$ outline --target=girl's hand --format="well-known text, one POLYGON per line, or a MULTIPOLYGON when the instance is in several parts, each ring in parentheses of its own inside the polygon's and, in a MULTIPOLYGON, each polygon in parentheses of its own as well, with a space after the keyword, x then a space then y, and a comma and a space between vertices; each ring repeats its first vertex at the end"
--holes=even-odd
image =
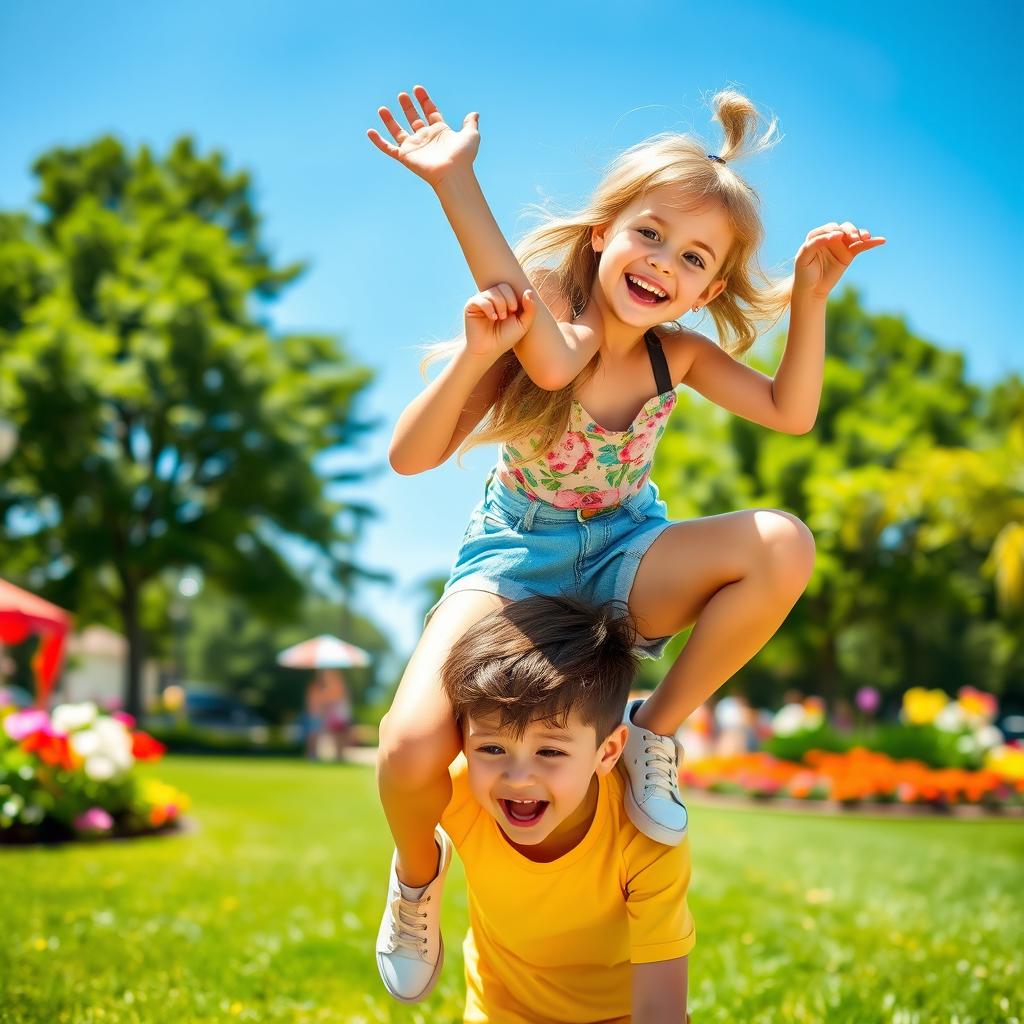
POLYGON ((856 256, 886 243, 883 236, 872 238, 867 229, 859 229, 850 222, 838 223, 832 222, 810 231, 796 256, 794 272, 794 295, 799 291, 820 298, 826 297, 856 256))
POLYGON ((408 93, 402 92, 397 95, 413 134, 407 133, 386 107, 379 107, 378 111, 385 126, 398 146, 386 142, 375 129, 367 129, 368 137, 380 150, 398 161, 436 188, 442 179, 454 170, 471 168, 479 147, 478 112, 466 114, 461 131, 455 132, 449 127, 424 87, 418 84, 413 90, 423 109, 425 120, 421 117, 408 93))
POLYGON ((534 317, 536 296, 532 289, 525 289, 521 304, 510 284, 500 284, 476 294, 469 299, 464 308, 467 351, 474 354, 497 357, 511 349, 523 338, 530 328, 534 317))

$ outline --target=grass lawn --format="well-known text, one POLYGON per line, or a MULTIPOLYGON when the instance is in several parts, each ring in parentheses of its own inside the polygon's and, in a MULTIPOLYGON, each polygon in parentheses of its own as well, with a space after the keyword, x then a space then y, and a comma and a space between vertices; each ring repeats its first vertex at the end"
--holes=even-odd
MULTIPOLYGON (((448 877, 444 922, 448 946, 443 978, 430 1001, 418 1007, 402 1007, 382 993, 372 956, 391 848, 370 768, 268 760, 178 757, 164 760, 151 773, 190 792, 199 832, 184 836, 50 848, 1 849, 0 861, 5 897, 0 906, 0 1021, 6 1024, 253 1021, 268 1022, 455 1022, 462 1018, 460 939, 468 917, 461 869, 457 861, 448 877)), ((1021 1015, 1024 936, 1020 898, 1024 867, 1024 822, 834 820, 761 811, 715 810, 694 805, 690 812, 695 874, 690 896, 699 936, 690 964, 693 1020, 755 1024, 820 1021, 835 1024, 1016 1021, 1021 1015)))

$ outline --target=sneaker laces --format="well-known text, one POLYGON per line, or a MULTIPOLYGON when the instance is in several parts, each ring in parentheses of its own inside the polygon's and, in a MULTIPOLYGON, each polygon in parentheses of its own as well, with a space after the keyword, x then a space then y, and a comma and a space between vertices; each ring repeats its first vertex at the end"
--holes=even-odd
POLYGON ((427 918, 427 912, 418 910, 419 904, 431 901, 429 896, 419 900, 410 900, 399 894, 391 903, 391 942, 393 949, 405 948, 419 956, 425 955, 428 940, 426 935, 419 934, 428 930, 427 923, 420 924, 418 920, 427 918))
POLYGON ((647 770, 645 774, 645 791, 660 791, 674 798, 678 793, 678 754, 674 738, 650 733, 644 731, 643 738, 645 744, 644 751, 648 757, 644 763, 647 770))

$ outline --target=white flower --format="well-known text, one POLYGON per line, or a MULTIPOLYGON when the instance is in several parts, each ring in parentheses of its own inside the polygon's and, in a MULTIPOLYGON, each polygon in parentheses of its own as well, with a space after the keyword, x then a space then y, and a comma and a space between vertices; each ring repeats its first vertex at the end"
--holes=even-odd
POLYGON ((54 708, 51 717, 53 727, 56 731, 66 735, 71 733, 75 730, 87 727, 97 719, 97 707, 94 702, 88 701, 75 704, 61 704, 54 708))
POLYGON ((996 727, 992 725, 986 725, 975 732, 974 737, 980 749, 985 750, 999 746, 1003 743, 1004 739, 1003 733, 996 727))
POLYGON ((953 733, 962 731, 966 724, 962 709, 957 702, 949 702, 939 711, 934 721, 934 726, 940 730, 953 733))
POLYGON ((782 707, 774 716, 772 726, 774 734, 778 736, 790 736, 808 727, 807 716, 804 707, 800 704, 789 704, 782 707))
POLYGON ((84 771, 89 778, 98 781, 103 781, 111 778, 117 771, 117 767, 112 759, 101 753, 98 753, 86 758, 84 766, 84 771))
POLYGON ((85 729, 74 733, 70 736, 68 742, 73 751, 84 759, 99 751, 100 745, 100 736, 94 729, 85 729))
POLYGON ((117 773, 130 769, 134 763, 131 736, 122 722, 105 716, 97 719, 92 728, 73 733, 68 740, 73 750, 86 761, 86 774, 95 779, 106 779, 117 773))

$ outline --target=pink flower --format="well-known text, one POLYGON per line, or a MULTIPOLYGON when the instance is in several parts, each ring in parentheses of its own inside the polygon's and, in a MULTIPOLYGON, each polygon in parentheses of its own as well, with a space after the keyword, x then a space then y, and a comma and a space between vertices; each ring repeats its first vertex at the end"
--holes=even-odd
POLYGON ((618 456, 620 463, 629 463, 639 465, 647 461, 653 439, 645 433, 634 437, 619 451, 618 456))
POLYGON ((572 431, 567 433, 563 441, 559 447, 548 452, 545 457, 552 472, 564 472, 577 473, 583 470, 594 457, 593 452, 584 434, 578 431, 572 431))
POLYGON ((87 833, 100 833, 109 831, 113 825, 113 819, 103 808, 93 807, 74 818, 73 825, 76 830, 87 833))
POLYGON ((51 725, 48 713, 42 710, 34 709, 23 710, 4 717, 4 727, 7 734, 12 740, 19 741, 36 732, 42 732, 48 735, 56 735, 51 725))
POLYGON ((568 490, 560 491, 555 494, 553 505, 558 508, 572 509, 601 508, 618 503, 620 491, 617 487, 584 493, 568 490))
POLYGON ((869 686, 863 686, 856 691, 855 702, 858 708, 866 714, 873 714, 879 709, 881 701, 881 696, 879 692, 876 688, 869 686))
POLYGON ((135 728, 136 724, 136 719, 131 715, 126 712, 120 711, 115 711, 111 717, 121 722, 130 730, 135 728))

